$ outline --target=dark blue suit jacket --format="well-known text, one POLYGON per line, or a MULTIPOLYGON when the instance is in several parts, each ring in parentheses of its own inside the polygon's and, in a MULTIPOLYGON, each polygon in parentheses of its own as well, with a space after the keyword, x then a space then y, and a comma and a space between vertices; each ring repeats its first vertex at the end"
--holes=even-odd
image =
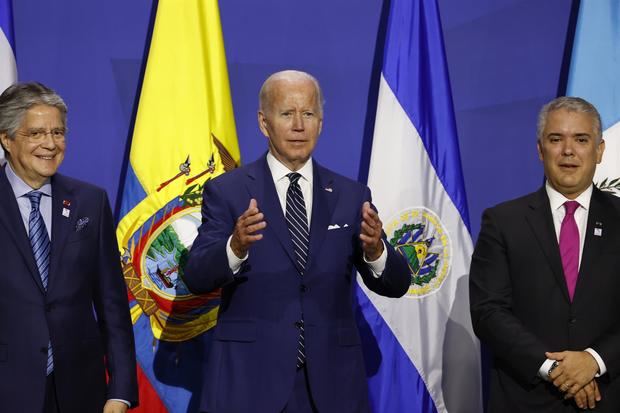
POLYGON ((42 412, 46 380, 47 345, 50 339, 54 353, 54 370, 59 404, 62 412, 101 413, 105 402, 109 398, 123 399, 137 404, 137 391, 134 344, 125 286, 121 270, 111 211, 104 190, 57 174, 52 179, 52 230, 49 280, 47 292, 43 288, 19 209, 4 169, 0 168, 0 319, 0 410, 8 412, 42 412), (88 223, 78 230, 77 220, 88 217, 88 223), (66 206, 70 211, 70 217, 62 216, 63 200, 66 206), (104 355, 111 381, 106 385, 104 355))
POLYGON ((266 158, 262 157, 254 163, 227 173, 205 185, 202 211, 203 221, 185 269, 185 281, 192 291, 200 294, 222 287, 222 300, 205 379, 202 408, 206 412, 280 412, 285 406, 294 384, 299 330, 295 325, 304 316, 308 379, 319 412, 369 412, 365 368, 352 303, 352 296, 355 284, 355 266, 371 290, 386 296, 400 297, 408 290, 410 277, 406 261, 386 243, 388 254, 386 269, 379 279, 375 278, 363 260, 359 238, 362 203, 371 199, 368 187, 329 171, 314 162, 313 203, 310 236, 309 259, 303 279, 295 266, 292 243, 266 158), (268 223, 263 238, 251 247, 248 259, 234 277, 229 267, 226 252, 226 243, 233 230, 236 220, 247 208, 251 198, 255 198, 268 223), (339 224, 339 229, 328 230, 328 225, 339 224))

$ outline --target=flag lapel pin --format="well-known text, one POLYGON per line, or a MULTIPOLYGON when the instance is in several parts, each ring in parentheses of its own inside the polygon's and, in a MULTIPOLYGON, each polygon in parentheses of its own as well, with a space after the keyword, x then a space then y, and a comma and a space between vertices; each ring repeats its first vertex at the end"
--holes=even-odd
POLYGON ((70 209, 71 204, 70 200, 63 200, 63 205, 62 214, 65 218, 69 218, 70 214, 70 209))

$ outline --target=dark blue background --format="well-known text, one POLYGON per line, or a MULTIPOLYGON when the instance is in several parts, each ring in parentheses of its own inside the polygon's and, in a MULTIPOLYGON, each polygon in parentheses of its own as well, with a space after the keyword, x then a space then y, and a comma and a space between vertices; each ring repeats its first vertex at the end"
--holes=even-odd
MULTIPOLYGON (((542 104, 556 96, 559 85, 571 4, 568 0, 439 0, 454 100, 459 139, 474 236, 478 233, 482 208, 533 190, 541 184, 542 170, 535 151, 535 115, 542 104)), ((258 157, 267 146, 256 125, 257 92, 264 78, 271 72, 286 68, 298 68, 315 74, 324 88, 326 103, 324 130, 315 155, 323 164, 353 178, 364 177, 367 164, 364 147, 372 130, 382 43, 381 34, 386 4, 381 0, 315 0, 311 2, 293 2, 286 0, 227 0, 220 2, 220 7, 242 162, 248 162, 258 157)), ((70 108, 68 153, 61 171, 105 187, 112 201, 116 200, 148 35, 153 0, 110 0, 95 2, 79 0, 19 0, 13 2, 19 80, 38 80, 56 89, 66 100, 70 108)))

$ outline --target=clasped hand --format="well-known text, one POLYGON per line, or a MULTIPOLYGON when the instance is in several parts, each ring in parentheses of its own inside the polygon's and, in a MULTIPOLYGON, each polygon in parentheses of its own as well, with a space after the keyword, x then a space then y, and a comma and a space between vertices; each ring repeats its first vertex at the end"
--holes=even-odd
POLYGON ((557 361, 559 364, 551 373, 549 377, 555 387, 565 394, 565 399, 574 398, 576 403, 579 408, 594 408, 596 403, 602 399, 595 379, 594 378, 598 370, 598 365, 595 359, 587 351, 562 351, 564 352, 544 353, 548 359, 557 361))

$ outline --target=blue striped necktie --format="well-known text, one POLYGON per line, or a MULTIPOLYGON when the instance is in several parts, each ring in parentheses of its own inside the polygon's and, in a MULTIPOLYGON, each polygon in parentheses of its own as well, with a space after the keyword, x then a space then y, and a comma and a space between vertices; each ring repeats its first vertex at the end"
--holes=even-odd
MULTIPOLYGON (((290 181, 286 197, 286 211, 285 216, 287 224, 291 237, 298 268, 302 277, 306 266, 308 254, 309 240, 309 235, 305 201, 298 182, 301 177, 299 173, 293 172, 286 175, 290 181)), ((298 343, 297 364, 297 368, 301 368, 305 363, 306 359, 305 352, 305 339, 303 315, 301 321, 297 324, 300 330, 298 343)))
MULTIPOLYGON (((43 286, 47 290, 48 283, 50 252, 51 250, 51 245, 48 233, 42 216, 39 210, 42 193, 38 191, 32 191, 26 194, 31 203, 31 209, 29 217, 29 238, 35 260, 43 286)), ((52 353, 51 342, 49 342, 47 352, 47 367, 46 371, 48 375, 53 371, 53 357, 52 353)))

